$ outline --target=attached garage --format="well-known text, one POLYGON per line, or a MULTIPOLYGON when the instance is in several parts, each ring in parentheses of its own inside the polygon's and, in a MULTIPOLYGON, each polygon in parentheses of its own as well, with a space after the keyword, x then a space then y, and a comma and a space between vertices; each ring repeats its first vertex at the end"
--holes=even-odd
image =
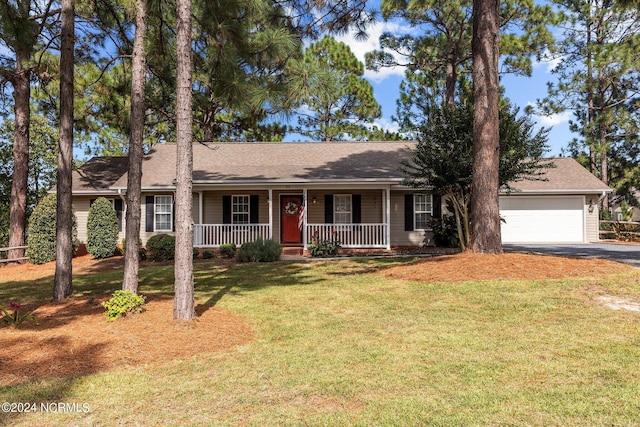
POLYGON ((595 242, 599 240, 599 206, 603 196, 612 190, 572 158, 552 158, 555 167, 546 169, 540 179, 524 180, 510 183, 509 190, 500 194, 500 213, 505 222, 501 224, 502 243, 580 243, 595 242))
POLYGON ((502 238, 503 243, 582 243, 586 241, 585 224, 585 196, 501 196, 500 201, 500 213, 504 221, 501 226, 502 238))

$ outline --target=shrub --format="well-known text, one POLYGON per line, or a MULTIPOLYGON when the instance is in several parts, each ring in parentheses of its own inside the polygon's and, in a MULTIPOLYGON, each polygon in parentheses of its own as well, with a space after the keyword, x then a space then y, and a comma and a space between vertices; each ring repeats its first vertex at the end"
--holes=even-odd
POLYGON ((196 248, 193 248, 193 258, 194 260, 197 259, 200 253, 200 250, 196 248))
POLYGON ((225 257, 226 258, 232 258, 236 255, 237 248, 235 243, 231 243, 229 244, 225 244, 221 245, 219 249, 220 251, 221 256, 225 257))
POLYGON ((434 218, 430 220, 429 225, 432 228, 434 241, 436 246, 452 248, 459 247, 460 243, 458 236, 457 225, 455 215, 443 215, 442 218, 434 218))
POLYGON ((119 230, 118 229, 118 221, 116 212, 111 202, 104 197, 100 197, 94 201, 89 210, 87 222, 87 251, 96 259, 107 258, 113 256, 116 250, 119 230))
POLYGON ((237 259, 241 262, 271 262, 279 260, 282 252, 282 249, 279 244, 270 239, 265 240, 261 239, 243 244, 239 249, 237 259))
POLYGON ((203 250, 202 257, 204 259, 212 259, 216 257, 216 255, 214 251, 209 250, 205 250, 204 252, 203 250))
MULTIPOLYGON (((55 194, 49 194, 41 200, 39 204, 35 207, 29 219, 27 244, 27 248, 30 263, 41 264, 54 260, 56 256, 56 241, 57 203, 55 194)), ((72 236, 74 253, 78 246, 77 233, 77 226, 75 214, 73 214, 73 227, 72 236)))
POLYGON ((159 234, 151 237, 147 242, 146 246, 148 253, 147 253, 149 260, 159 262, 175 259, 175 236, 164 234, 159 234))
POLYGON ((337 254, 339 249, 341 246, 341 242, 339 241, 334 233, 331 239, 320 239, 317 234, 312 237, 312 242, 309 246, 309 251, 312 257, 333 256, 337 254))
POLYGON ((109 321, 113 321, 132 312, 140 313, 143 309, 142 307, 145 303, 145 297, 136 294, 127 290, 118 290, 113 293, 112 298, 102 304, 107 310, 106 314, 109 321))

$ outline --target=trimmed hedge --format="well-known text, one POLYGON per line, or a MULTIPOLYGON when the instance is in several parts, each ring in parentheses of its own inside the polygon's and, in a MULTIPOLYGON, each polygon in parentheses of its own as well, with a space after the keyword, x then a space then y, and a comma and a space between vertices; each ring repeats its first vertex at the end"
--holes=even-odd
POLYGON ((238 252, 237 258, 239 262, 271 262, 279 260, 282 252, 281 246, 277 243, 270 239, 267 240, 259 239, 255 241, 246 243, 241 246, 238 252))
MULTIPOLYGON (((30 263, 39 264, 43 264, 55 260, 56 256, 56 247, 57 199, 55 194, 49 194, 42 199, 34 209, 29 219, 27 243, 27 251, 30 263)), ((78 246, 77 233, 77 225, 75 213, 73 215, 73 224, 72 237, 74 254, 78 246)))
POLYGON ((229 258, 233 258, 236 254, 237 248, 235 243, 232 243, 228 244, 224 244, 220 245, 219 249, 221 257, 229 258))
POLYGON ((175 258, 175 236, 164 234, 153 235, 146 243, 148 260, 159 262, 171 260, 175 258))
POLYGON ((96 259, 107 258, 113 256, 116 250, 119 230, 118 229, 118 221, 116 212, 111 202, 104 197, 100 197, 94 201, 89 210, 87 222, 87 251, 96 259))

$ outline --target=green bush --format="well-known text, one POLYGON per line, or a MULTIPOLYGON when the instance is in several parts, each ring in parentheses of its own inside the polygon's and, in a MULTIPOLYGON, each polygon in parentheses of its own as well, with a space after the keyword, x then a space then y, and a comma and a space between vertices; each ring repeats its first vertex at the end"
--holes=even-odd
POLYGON ((213 251, 209 250, 205 250, 204 252, 203 250, 202 257, 204 259, 212 259, 216 257, 216 253, 213 251))
POLYGON ((175 237, 167 234, 159 234, 151 237, 147 242, 146 246, 148 259, 152 261, 160 262, 174 259, 175 255, 175 237))
POLYGON ((94 201, 89 210, 87 222, 87 250, 93 257, 98 259, 107 258, 113 256, 116 250, 119 230, 118 229, 118 221, 116 212, 111 202, 104 197, 100 197, 94 201))
POLYGON ((196 248, 193 248, 193 258, 194 260, 197 259, 200 253, 200 250, 196 248))
POLYGON ((430 220, 429 225, 433 232, 434 242, 436 246, 441 247, 454 248, 459 247, 460 243, 458 236, 457 224, 456 222, 455 215, 443 215, 442 218, 434 218, 430 220))
POLYGON ((267 240, 259 239, 255 241, 243 244, 239 249, 237 259, 241 262, 271 262, 279 260, 282 252, 282 249, 279 244, 270 239, 267 240))
POLYGON ((102 304, 107 310, 106 314, 109 321, 113 321, 132 312, 140 313, 145 302, 145 297, 136 294, 130 291, 118 290, 113 293, 112 298, 102 304))
MULTIPOLYGON (((36 264, 42 264, 56 259, 56 244, 57 200, 55 194, 49 194, 41 200, 39 204, 35 207, 29 219, 27 245, 27 249, 30 262, 36 264)), ((72 236, 74 253, 78 246, 76 217, 74 213, 73 218, 73 227, 72 236)))
POLYGON ((220 252, 221 256, 227 258, 232 258, 235 256, 237 249, 236 244, 232 243, 228 244, 224 244, 219 247, 220 252))
POLYGON ((312 257, 318 257, 333 256, 337 255, 338 251, 341 247, 341 243, 334 232, 334 233, 330 239, 320 239, 318 235, 314 235, 312 238, 312 242, 308 248, 310 253, 312 257))

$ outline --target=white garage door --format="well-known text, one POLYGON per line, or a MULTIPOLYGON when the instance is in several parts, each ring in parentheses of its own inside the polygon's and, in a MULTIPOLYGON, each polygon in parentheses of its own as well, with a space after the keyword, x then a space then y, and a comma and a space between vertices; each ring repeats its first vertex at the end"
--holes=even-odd
POLYGON ((560 196, 552 197, 525 197, 509 196, 500 198, 500 215, 506 221, 501 224, 502 243, 580 243, 585 241, 584 212, 584 197, 564 197, 560 196))

